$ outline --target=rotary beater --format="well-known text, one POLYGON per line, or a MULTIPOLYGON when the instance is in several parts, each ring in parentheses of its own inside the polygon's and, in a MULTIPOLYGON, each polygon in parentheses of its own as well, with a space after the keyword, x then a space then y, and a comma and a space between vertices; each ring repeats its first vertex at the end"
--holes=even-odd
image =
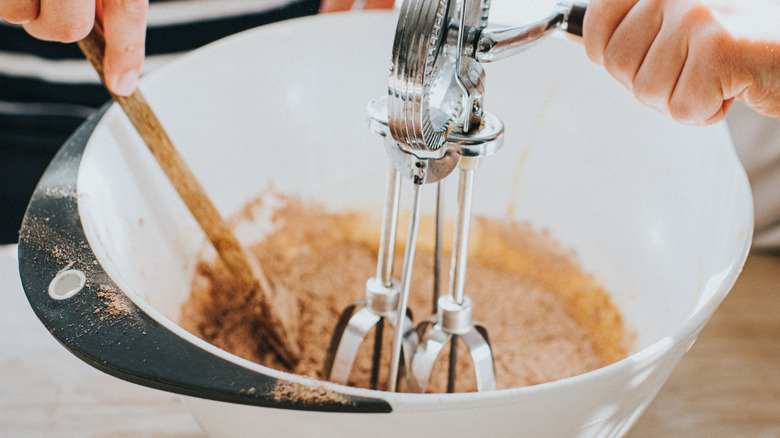
POLYGON ((449 344, 448 393, 455 390, 458 344, 463 341, 472 360, 478 392, 495 389, 496 380, 492 349, 486 326, 472 318, 474 304, 465 291, 471 215, 475 174, 482 159, 493 155, 502 147, 504 128, 501 119, 484 109, 485 73, 482 65, 523 51, 557 29, 581 36, 585 4, 559 4, 550 16, 531 24, 509 29, 487 29, 490 0, 405 0, 401 7, 393 45, 387 96, 372 100, 367 108, 370 130, 382 138, 389 161, 376 274, 367 280, 364 298, 345 309, 336 325, 325 366, 326 377, 333 382, 347 384, 359 349, 368 333, 375 329, 370 384, 373 389, 378 389, 385 323, 393 329, 386 389, 392 391, 425 392, 437 359, 449 344), (433 276, 433 315, 415 326, 408 306, 421 211, 421 192, 424 185, 434 185, 436 192, 436 221, 433 276), (447 293, 443 294, 442 270, 444 182, 458 168, 457 206, 447 293), (412 183, 412 201, 400 279, 393 278, 393 265, 402 179, 412 183))

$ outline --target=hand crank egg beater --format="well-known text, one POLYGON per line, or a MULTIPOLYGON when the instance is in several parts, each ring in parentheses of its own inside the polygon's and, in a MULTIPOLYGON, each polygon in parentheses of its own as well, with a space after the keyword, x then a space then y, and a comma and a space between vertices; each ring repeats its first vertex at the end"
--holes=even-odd
POLYGON ((454 392, 459 339, 468 347, 473 363, 478 391, 495 389, 495 369, 487 327, 472 318, 474 302, 464 293, 475 173, 482 159, 496 153, 503 144, 504 125, 498 117, 484 110, 485 74, 481 62, 489 62, 520 52, 558 28, 580 36, 585 5, 563 4, 552 15, 530 26, 496 31, 487 29, 490 0, 433 1, 409 0, 402 4, 393 46, 387 96, 373 101, 367 106, 371 130, 382 137, 391 166, 388 174, 377 273, 367 281, 365 300, 344 310, 335 332, 326 364, 326 373, 332 381, 346 384, 359 347, 369 330, 375 328, 374 351, 371 381, 374 388, 378 385, 383 327, 386 320, 394 329, 387 389, 396 392, 403 367, 408 392, 425 392, 434 364, 446 345, 450 346, 448 392, 454 392), (408 305, 420 217, 422 185, 434 183, 437 194, 433 305, 435 315, 413 329, 408 305), (448 293, 441 295, 443 180, 458 169, 458 210, 455 227, 448 293), (395 240, 399 211, 399 177, 412 182, 413 197, 400 282, 392 277, 395 240))

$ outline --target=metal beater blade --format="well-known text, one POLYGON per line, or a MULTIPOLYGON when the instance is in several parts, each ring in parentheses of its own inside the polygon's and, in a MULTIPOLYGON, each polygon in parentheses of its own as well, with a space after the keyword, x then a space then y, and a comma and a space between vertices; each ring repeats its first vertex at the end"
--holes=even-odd
POLYGON ((406 336, 402 340, 400 349, 406 352, 405 356, 407 364, 416 346, 416 336, 410 313, 406 312, 399 317, 396 311, 399 305, 399 284, 392 276, 394 253, 400 198, 400 181, 399 172, 389 165, 387 178, 380 244, 378 255, 376 275, 367 280, 365 298, 346 308, 342 313, 333 334, 325 363, 325 374, 330 381, 342 384, 347 383, 360 347, 369 331, 375 328, 374 351, 372 359, 371 388, 378 389, 384 326, 386 322, 406 336))
MULTIPOLYGON (((456 168, 464 150, 469 154, 477 154, 482 149, 473 147, 471 140, 463 139, 450 143, 437 152, 435 158, 420 158, 406 149, 392 138, 388 118, 388 98, 378 98, 369 103, 367 110, 370 131, 384 138, 385 148, 392 166, 388 174, 383 221, 376 275, 367 281, 366 298, 348 307, 342 314, 333 335, 326 363, 326 374, 330 380, 339 383, 346 383, 359 347, 369 330, 384 321, 390 322, 394 329, 387 390, 396 391, 399 386, 399 377, 403 371, 408 370, 418 341, 417 333, 412 324, 408 305, 421 209, 421 198, 422 185, 441 181, 456 168), (399 176, 412 182, 413 197, 401 279, 400 283, 391 278, 400 197, 399 176), (395 324, 401 320, 405 321, 403 325, 395 324)), ((503 132, 503 127, 497 120, 486 124, 492 142, 503 132)), ((374 371, 381 353, 376 349, 380 342, 375 340, 374 371)), ((376 382, 376 370, 371 380, 376 382)))
POLYGON ((461 339, 468 348, 472 359, 475 372, 478 392, 495 389, 495 371, 492 352, 486 328, 472 318, 473 304, 470 298, 464 294, 465 279, 467 263, 474 174, 479 159, 462 159, 459 179, 458 196, 459 210, 455 230, 450 278, 449 294, 439 298, 437 315, 424 323, 417 329, 422 338, 412 359, 409 389, 413 392, 425 392, 434 364, 446 345, 450 344, 450 361, 448 381, 448 392, 454 392, 458 343, 461 339))

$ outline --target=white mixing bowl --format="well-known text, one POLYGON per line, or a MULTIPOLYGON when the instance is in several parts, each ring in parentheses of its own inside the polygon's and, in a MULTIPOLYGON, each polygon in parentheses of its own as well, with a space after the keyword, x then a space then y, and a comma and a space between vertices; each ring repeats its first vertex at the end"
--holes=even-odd
MULTIPOLYGON (((625 433, 647 406, 733 284, 748 253, 752 232, 752 202, 747 178, 733 150, 726 125, 686 128, 640 105, 599 67, 589 62, 581 46, 562 38, 550 38, 528 52, 487 66, 486 107, 506 124, 505 147, 478 170, 474 214, 530 222, 576 252, 585 270, 594 274, 606 287, 637 339, 636 352, 619 362, 582 375, 528 387, 469 394, 397 394, 322 384, 335 392, 377 401, 392 413, 321 412, 300 406, 286 409, 184 397, 202 429, 212 436, 344 437, 518 437, 619 436, 625 433)), ((391 11, 310 17, 266 26, 231 37, 189 55, 146 77, 140 86, 182 153, 223 214, 229 216, 266 189, 302 195, 334 210, 358 208, 378 212, 381 208, 386 159, 380 140, 367 129, 365 108, 370 99, 384 95, 396 19, 391 11)), ((181 304, 188 295, 196 257, 205 238, 119 109, 115 105, 107 111, 88 138, 78 169, 77 190, 79 218, 91 250, 111 281, 146 314, 190 346, 254 373, 308 385, 311 380, 267 369, 210 346, 175 325, 181 304)), ((118 371, 104 358, 96 365, 122 377, 149 384, 139 373, 118 371)), ((70 348, 86 359, 74 339, 52 330, 70 348)), ((151 384, 185 394, 203 395, 174 385, 151 384)), ((127 357, 144 357, 157 351, 134 351, 129 343, 127 357)), ((31 239, 22 239, 19 258, 24 258, 31 239)), ((105 341, 100 348, 113 348, 115 342, 105 341)))

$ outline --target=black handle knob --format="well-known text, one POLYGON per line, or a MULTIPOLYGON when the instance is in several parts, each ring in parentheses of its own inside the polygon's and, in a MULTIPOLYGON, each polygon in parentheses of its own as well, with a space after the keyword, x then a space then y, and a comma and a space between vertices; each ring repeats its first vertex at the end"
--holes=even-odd
POLYGON ((585 14, 587 7, 587 3, 574 3, 569 11, 567 23, 566 32, 578 36, 582 37, 583 23, 585 14))

